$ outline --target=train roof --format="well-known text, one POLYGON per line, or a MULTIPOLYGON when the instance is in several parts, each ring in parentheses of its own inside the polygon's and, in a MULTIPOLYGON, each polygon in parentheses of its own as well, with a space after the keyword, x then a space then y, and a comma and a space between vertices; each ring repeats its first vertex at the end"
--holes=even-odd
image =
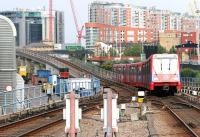
POLYGON ((152 58, 154 59, 165 58, 170 58, 177 59, 178 57, 178 55, 176 54, 169 54, 165 53, 163 54, 155 54, 151 55, 148 59, 142 62, 139 62, 127 64, 115 64, 112 66, 117 67, 127 66, 136 65, 140 65, 144 64, 152 58))
POLYGON ((155 58, 158 58, 156 59, 161 58, 171 58, 169 59, 173 58, 171 59, 177 59, 178 57, 178 55, 176 54, 169 54, 165 53, 163 54, 156 54, 152 55, 154 59, 155 58))

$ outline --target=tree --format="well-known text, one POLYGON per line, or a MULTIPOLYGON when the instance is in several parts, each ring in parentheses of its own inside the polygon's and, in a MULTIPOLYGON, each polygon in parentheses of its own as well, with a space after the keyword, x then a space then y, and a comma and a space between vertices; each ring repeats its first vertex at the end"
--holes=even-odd
POLYGON ((101 57, 105 57, 109 55, 103 50, 102 50, 100 54, 101 57))
POLYGON ((181 77, 196 77, 198 73, 196 73, 198 72, 194 70, 189 68, 185 68, 181 70, 181 77))
POLYGON ((132 46, 127 46, 124 51, 124 54, 122 55, 127 56, 140 56, 141 50, 141 46, 137 44, 136 44, 132 46))
POLYGON ((167 52, 166 48, 162 46, 159 44, 158 47, 158 51, 156 51, 160 54, 165 53, 167 53, 167 52))
POLYGON ((105 69, 108 70, 112 70, 113 62, 111 61, 107 61, 103 63, 100 67, 105 69))
POLYGON ((170 48, 169 53, 174 54, 172 53, 176 53, 176 49, 174 45, 172 48, 171 46, 171 50, 170 48))
POLYGON ((109 51, 110 56, 118 56, 116 50, 114 48, 110 48, 109 51))

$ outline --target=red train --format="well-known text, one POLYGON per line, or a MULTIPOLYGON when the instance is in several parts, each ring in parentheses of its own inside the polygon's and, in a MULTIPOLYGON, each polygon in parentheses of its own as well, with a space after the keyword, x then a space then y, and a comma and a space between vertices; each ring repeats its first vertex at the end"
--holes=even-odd
POLYGON ((179 90, 181 89, 180 74, 180 61, 177 55, 178 54, 155 54, 151 56, 146 60, 147 61, 129 64, 116 64, 113 66, 114 70, 116 73, 117 77, 116 77, 118 81, 134 86, 140 88, 146 89, 150 91, 168 91, 168 92, 173 94, 177 89, 179 90))

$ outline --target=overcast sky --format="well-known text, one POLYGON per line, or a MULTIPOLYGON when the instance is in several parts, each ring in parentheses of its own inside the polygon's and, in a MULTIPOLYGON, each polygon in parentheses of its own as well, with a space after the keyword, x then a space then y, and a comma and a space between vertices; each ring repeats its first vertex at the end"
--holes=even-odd
MULTIPOLYGON (((159 9, 165 9, 173 11, 182 12, 186 12, 187 8, 188 8, 188 4, 190 0, 112 0, 113 1, 109 0, 106 1, 115 2, 122 2, 127 4, 131 4, 139 6, 145 6, 149 7, 151 6, 155 6, 159 9)), ((63 10, 65 13, 65 23, 66 21, 65 28, 65 36, 66 42, 75 42, 76 40, 76 31, 74 23, 70 6, 70 0, 53 0, 53 9, 58 10, 63 10)), ((15 8, 20 8, 35 9, 45 7, 48 9, 48 1, 50 0, 1 0, 0 5, 0 10, 11 10, 15 8)), ((74 3, 78 19, 79 25, 82 26, 88 19, 88 4, 94 0, 74 0, 74 3)), ((200 5, 200 3, 197 4, 200 5)))

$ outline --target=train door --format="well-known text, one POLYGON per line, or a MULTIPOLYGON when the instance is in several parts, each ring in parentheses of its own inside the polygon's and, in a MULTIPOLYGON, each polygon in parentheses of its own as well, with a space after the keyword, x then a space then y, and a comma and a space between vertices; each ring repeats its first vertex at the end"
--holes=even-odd
POLYGON ((132 67, 133 77, 133 82, 136 82, 136 68, 134 67, 132 67))
POLYGON ((131 67, 129 66, 127 66, 127 79, 128 77, 127 82, 130 82, 131 78, 131 67))
POLYGON ((121 67, 119 67, 118 70, 119 70, 118 73, 119 77, 118 78, 121 83, 122 80, 122 74, 123 76, 122 71, 123 71, 121 67))
POLYGON ((150 79, 150 75, 152 75, 150 72, 150 61, 148 61, 147 64, 147 82, 148 84, 151 80, 150 79))
POLYGON ((131 66, 129 67, 130 73, 130 82, 131 82, 135 81, 134 80, 133 81, 134 77, 133 73, 134 75, 133 71, 133 67, 131 66))
POLYGON ((135 67, 136 71, 135 69, 136 74, 135 72, 136 76, 136 82, 135 80, 136 83, 139 82, 139 71, 138 66, 135 67))
POLYGON ((141 84, 142 80, 142 65, 141 65, 139 66, 138 67, 138 79, 139 77, 138 82, 140 82, 141 84))
POLYGON ((144 65, 145 64, 141 65, 141 82, 144 83, 144 76, 145 74, 144 65))
POLYGON ((123 82, 127 82, 127 75, 126 66, 124 66, 123 69, 123 82))

